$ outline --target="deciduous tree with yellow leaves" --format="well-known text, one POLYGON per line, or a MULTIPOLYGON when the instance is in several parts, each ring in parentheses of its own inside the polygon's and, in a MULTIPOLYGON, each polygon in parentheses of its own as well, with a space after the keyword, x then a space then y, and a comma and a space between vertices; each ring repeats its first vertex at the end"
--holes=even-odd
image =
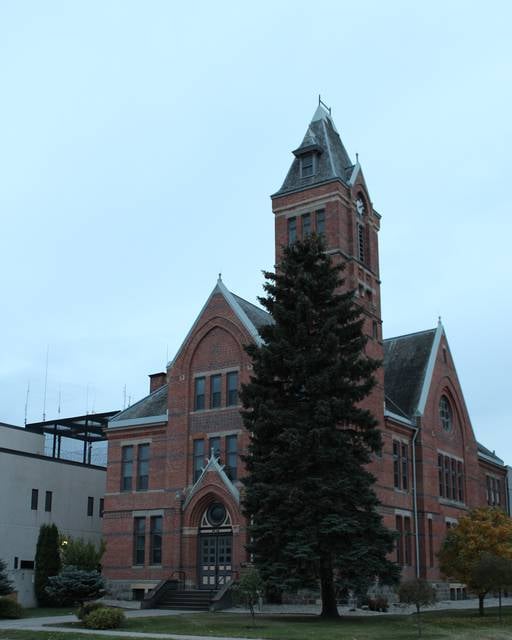
POLYGON ((484 599, 489 589, 488 581, 482 581, 480 577, 482 572, 478 570, 483 555, 490 554, 497 558, 512 559, 512 519, 499 508, 479 508, 471 511, 468 515, 461 518, 457 526, 450 529, 439 553, 440 567, 442 572, 446 577, 454 579, 466 584, 471 590, 478 594, 480 615, 484 615, 484 599))

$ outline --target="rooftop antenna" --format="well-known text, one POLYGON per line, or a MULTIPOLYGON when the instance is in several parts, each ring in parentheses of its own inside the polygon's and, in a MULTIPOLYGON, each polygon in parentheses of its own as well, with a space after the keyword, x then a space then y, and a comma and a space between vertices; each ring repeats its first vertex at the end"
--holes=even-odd
POLYGON ((123 410, 126 409, 126 383, 123 388, 123 410))
POLYGON ((61 385, 59 385, 58 405, 57 410, 58 415, 60 418, 61 412, 61 385))
POLYGON ((25 408, 24 423, 26 427, 27 422, 28 406, 29 397, 30 387, 30 382, 28 382, 27 385, 26 397, 25 408))
POLYGON ((131 406, 131 395, 129 395, 128 398, 128 407, 131 406))
POLYGON ((87 416, 88 414, 89 394, 89 382, 86 387, 86 403, 85 412, 87 416))
POLYGON ((46 358, 45 377, 44 389, 43 410, 43 423, 46 419, 46 409, 47 387, 48 372, 49 350, 49 343, 47 346, 46 358))
POLYGON ((356 154, 356 163, 359 164, 359 155, 357 151, 356 154))

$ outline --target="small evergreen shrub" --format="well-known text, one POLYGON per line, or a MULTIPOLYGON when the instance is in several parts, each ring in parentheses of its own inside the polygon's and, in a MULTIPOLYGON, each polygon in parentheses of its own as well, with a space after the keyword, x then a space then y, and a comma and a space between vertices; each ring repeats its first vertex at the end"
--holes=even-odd
POLYGON ((102 608, 106 608, 105 605, 100 602, 87 602, 80 607, 77 612, 77 617, 83 621, 87 615, 98 609, 102 608))
POLYGON ((53 576, 48 579, 46 591, 52 601, 61 606, 65 606, 83 603, 92 599, 100 597, 105 594, 104 581, 99 572, 95 571, 84 571, 71 566, 66 566, 57 576, 53 576))
POLYGON ((23 609, 21 605, 13 600, 6 598, 0 598, 0 619, 16 619, 21 618, 23 613, 23 609))
POLYGON ((83 621, 85 627, 92 629, 112 629, 119 628, 126 619, 122 610, 108 607, 101 607, 96 609, 87 615, 85 617, 83 621))
POLYGON ((383 612, 387 612, 389 606, 387 597, 377 596, 377 597, 368 599, 368 607, 370 611, 383 612))

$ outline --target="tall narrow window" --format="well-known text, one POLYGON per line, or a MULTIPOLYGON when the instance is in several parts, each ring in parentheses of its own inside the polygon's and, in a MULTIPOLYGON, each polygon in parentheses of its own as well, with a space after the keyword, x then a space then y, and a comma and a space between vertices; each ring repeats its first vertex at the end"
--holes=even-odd
POLYGON ((430 517, 428 520, 428 527, 429 549, 429 566, 432 567, 434 566, 434 554, 433 529, 432 520, 430 517))
POLYGON ((438 473, 439 493, 440 497, 444 497, 444 491, 443 470, 443 456, 440 454, 438 454, 438 473))
POLYGON ((134 533, 133 556, 133 561, 134 565, 144 565, 145 559, 145 517, 134 517, 134 533))
POLYGON ((288 244, 290 245, 297 241, 297 226, 296 219, 297 218, 293 217, 288 219, 287 223, 288 227, 288 244))
POLYGON ((325 212, 322 208, 322 210, 318 210, 316 213, 316 234, 319 235, 324 235, 325 233, 325 212))
POLYGON ((102 518, 103 518, 104 514, 104 498, 100 498, 99 503, 99 517, 102 518))
POLYGON ((38 508, 38 489, 32 489, 31 498, 31 510, 37 510, 38 508))
POLYGON ((229 406, 236 405, 238 404, 238 372, 229 372, 227 375, 227 400, 226 404, 229 406))
POLYGON ((308 237, 311 233, 311 215, 308 213, 302 215, 302 237, 304 238, 308 237))
POLYGON ((93 516, 94 508, 94 497, 89 496, 87 500, 87 516, 93 516))
POLYGON ((205 455, 204 446, 204 440, 200 439, 194 440, 193 447, 193 466, 194 482, 197 481, 201 474, 204 463, 204 453, 205 455))
POLYGON ((230 480, 235 481, 237 478, 237 463, 238 459, 237 442, 237 435, 231 435, 226 437, 226 473, 230 479, 230 480))
POLYGON ((222 378, 220 374, 216 374, 211 376, 210 381, 210 395, 211 393, 210 402, 210 408, 217 408, 221 406, 221 382, 222 378))
POLYGON ((358 222, 357 226, 357 230, 358 252, 358 257, 361 262, 365 262, 365 253, 364 230, 364 226, 358 222))
POLYGON ((403 520, 402 516, 396 515, 396 528, 398 535, 396 539, 396 549, 397 553, 396 560, 397 564, 402 565, 403 563, 403 520))
POLYGON ((394 487, 400 490, 400 445, 398 441, 393 441, 393 458, 394 480, 394 487))
POLYGON ((402 489, 407 491, 408 487, 408 445, 403 443, 402 442, 401 449, 401 455, 402 453, 401 462, 401 471, 402 489))
POLYGON ((393 464, 394 486, 396 489, 400 489, 406 491, 408 490, 408 477, 409 471, 408 450, 408 446, 406 443, 402 443, 398 441, 393 441, 393 464))
POLYGON ((195 378, 194 385, 194 410, 203 410, 205 407, 205 377, 199 377, 195 378))
POLYGON ((445 491, 445 495, 447 499, 452 499, 450 480, 450 460, 448 456, 444 456, 444 475, 445 491))
POLYGON ((150 552, 151 564, 161 564, 162 560, 162 516, 153 516, 150 520, 150 552))
POLYGON ((412 546, 411 523, 411 519, 408 517, 404 517, 404 563, 409 566, 412 565, 412 546))
POLYGON ((47 512, 51 512, 52 508, 52 492, 50 491, 46 491, 45 494, 45 511, 47 512))
POLYGON ((149 444, 142 444, 138 446, 137 473, 137 490, 147 490, 149 485, 149 468, 150 446, 149 444))
POLYGON ((300 159, 301 173, 301 177, 308 177, 314 175, 314 158, 313 153, 307 153, 302 155, 300 159))
POLYGON ((219 458, 221 453, 220 444, 221 446, 221 438, 219 437, 213 437, 209 439, 209 450, 210 458, 213 454, 216 458, 219 458))
POLYGON ((457 462, 454 458, 450 459, 451 473, 451 492, 453 500, 458 500, 457 481, 457 462))
POLYGON ((133 445, 122 447, 121 454, 121 491, 131 491, 132 487, 133 465, 133 445))
POLYGON ((457 463, 457 476, 458 494, 458 498, 459 502, 464 502, 463 476, 463 473, 462 464, 459 460, 457 463))

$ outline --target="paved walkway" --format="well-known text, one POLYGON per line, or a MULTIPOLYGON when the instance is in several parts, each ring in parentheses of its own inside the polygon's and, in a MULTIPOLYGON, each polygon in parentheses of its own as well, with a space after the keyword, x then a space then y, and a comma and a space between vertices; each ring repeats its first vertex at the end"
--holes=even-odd
MULTIPOLYGON (((24 618, 17 620, 0 620, 0 629, 27 630, 32 631, 63 632, 90 635, 92 634, 110 637, 141 638, 167 640, 212 640, 211 637, 174 634, 140 632, 116 630, 97 630, 76 628, 70 629, 65 629, 54 625, 60 625, 65 623, 76 622, 77 620, 76 615, 65 615, 61 616, 57 616, 37 618, 24 618)), ((129 610, 124 612, 127 618, 150 617, 182 615, 184 611, 156 609, 147 609, 143 610, 129 610)), ((231 638, 216 637, 216 640, 247 640, 242 638, 231 638)))
MULTIPOLYGON (((93 630, 77 628, 69 629, 64 629, 55 625, 72 622, 76 622, 77 618, 73 615, 58 616, 37 618, 25 618, 17 620, 0 620, 0 629, 27 630, 31 631, 62 632, 84 635, 93 634, 99 636, 127 638, 139 638, 167 640, 212 640, 212 637, 190 635, 113 630, 93 630)), ((262 615, 317 615, 321 608, 317 605, 264 605, 262 615)), ((341 615, 350 617, 378 615, 389 615, 389 613, 408 614, 414 612, 414 607, 391 606, 388 614, 377 613, 364 610, 349 611, 347 607, 338 607, 341 615)), ((429 610, 475 609, 479 606, 477 598, 459 601, 441 601, 429 610)), ((150 617, 181 615, 185 612, 174 610, 150 609, 144 610, 126 610, 125 614, 127 618, 150 617)), ((485 607, 498 606, 498 598, 485 598, 485 607)), ((232 613, 249 614, 244 609, 236 608, 226 611, 232 613)), ((502 603, 505 607, 512 605, 512 598, 503 598, 502 603)), ((247 640, 243 638, 227 638, 216 636, 216 640, 247 640)))

